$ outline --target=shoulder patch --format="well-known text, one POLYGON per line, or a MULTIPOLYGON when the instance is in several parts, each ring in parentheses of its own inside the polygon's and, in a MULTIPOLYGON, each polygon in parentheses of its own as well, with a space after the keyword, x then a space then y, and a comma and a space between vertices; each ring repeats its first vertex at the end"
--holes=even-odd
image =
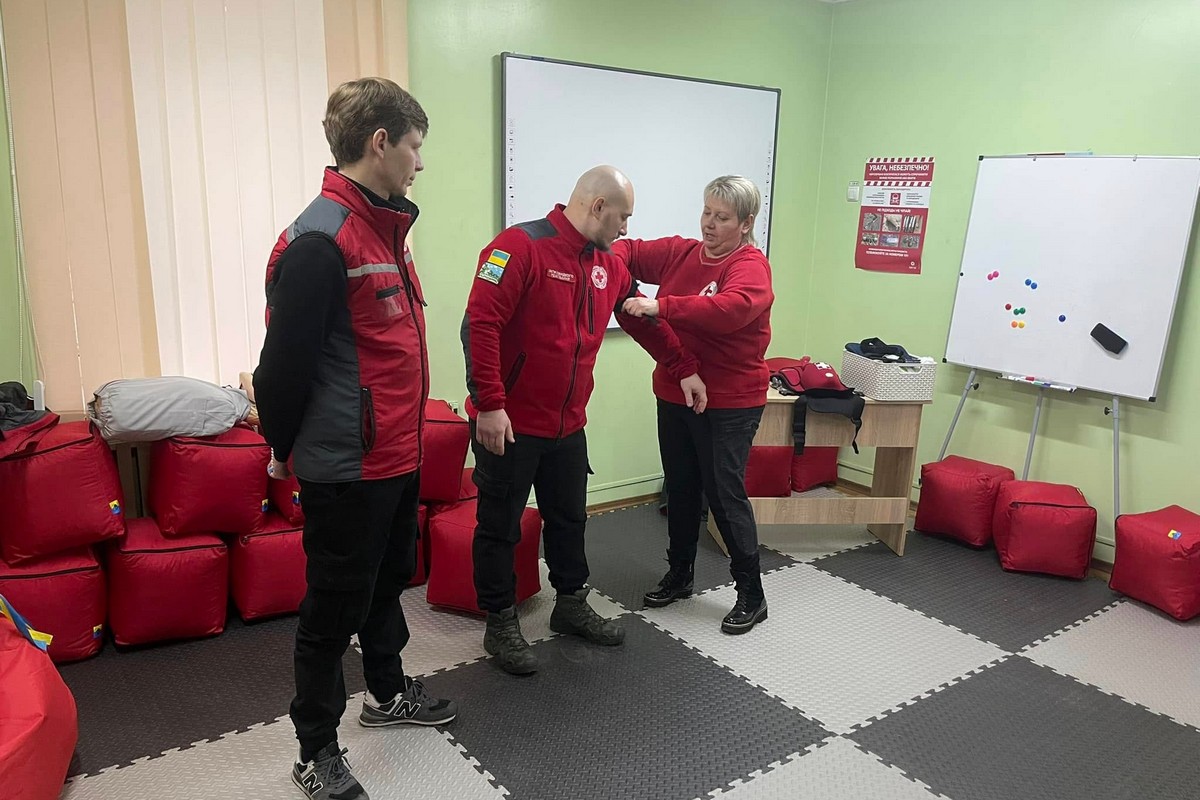
POLYGON ((531 240, 535 240, 557 236, 557 231, 547 217, 538 220, 520 223, 514 226, 522 230, 529 236, 531 240))
POLYGON ((489 260, 484 262, 480 267, 477 274, 477 279, 483 280, 498 285, 503 277, 505 267, 496 265, 489 260))

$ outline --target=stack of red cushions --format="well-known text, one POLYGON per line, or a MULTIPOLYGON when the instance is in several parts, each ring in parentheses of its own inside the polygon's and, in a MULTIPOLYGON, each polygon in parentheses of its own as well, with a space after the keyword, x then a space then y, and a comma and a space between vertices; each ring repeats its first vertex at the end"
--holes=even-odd
POLYGON ((0 449, 0 590, 15 604, 33 627, 54 637, 49 653, 56 662, 71 661, 94 655, 102 645, 106 611, 104 574, 91 546, 122 536, 125 531, 124 499, 114 455, 95 427, 88 422, 60 423, 55 415, 46 415, 35 423, 6 433, 0 449))

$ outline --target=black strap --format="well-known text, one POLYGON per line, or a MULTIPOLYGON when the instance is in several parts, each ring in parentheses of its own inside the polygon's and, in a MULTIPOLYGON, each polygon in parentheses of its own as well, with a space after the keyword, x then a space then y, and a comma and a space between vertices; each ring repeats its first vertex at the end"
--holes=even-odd
POLYGON ((855 432, 851 443, 854 453, 858 454, 857 437, 862 425, 862 414, 865 407, 865 398, 859 394, 848 398, 811 398, 805 395, 799 395, 795 401, 793 415, 793 438, 795 455, 802 455, 805 444, 805 429, 806 415, 809 408, 818 413, 834 413, 846 416, 854 426, 855 432))

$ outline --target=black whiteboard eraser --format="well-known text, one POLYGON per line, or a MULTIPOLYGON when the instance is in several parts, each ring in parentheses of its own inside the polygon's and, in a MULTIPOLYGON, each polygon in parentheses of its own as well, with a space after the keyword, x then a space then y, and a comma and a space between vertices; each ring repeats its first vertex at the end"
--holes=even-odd
POLYGON ((1113 354, 1118 355, 1125 349, 1128 344, 1126 340, 1114 332, 1102 323, 1097 323, 1090 333, 1091 337, 1107 350, 1113 354))

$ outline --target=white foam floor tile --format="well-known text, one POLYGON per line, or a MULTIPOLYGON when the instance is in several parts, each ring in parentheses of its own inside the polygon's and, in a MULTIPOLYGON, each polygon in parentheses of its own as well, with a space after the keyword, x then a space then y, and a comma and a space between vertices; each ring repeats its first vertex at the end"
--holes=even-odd
MULTIPOLYGON (((421 676, 487 657, 483 647, 485 624, 483 617, 431 607, 426 600, 426 586, 406 590, 401 598, 410 632, 410 641, 403 651, 404 670, 407 674, 421 676)), ((529 642, 550 638, 553 634, 549 627, 549 617, 555 601, 555 591, 549 582, 547 564, 540 560, 542 591, 518 605, 522 631, 529 642)), ((614 618, 624 613, 627 609, 592 590, 588 597, 589 603, 598 614, 607 618, 614 618)))
POLYGON ((909 780, 901 770, 887 765, 857 748, 852 742, 839 737, 831 740, 817 749, 776 767, 719 795, 711 795, 716 800, 842 800, 933 800, 938 797, 921 784, 909 780))
MULTIPOLYGON (((284 716, 277 722, 153 758, 70 782, 64 789, 60 800, 145 800, 152 798, 179 800, 293 800, 300 795, 290 778, 291 765, 299 755, 292 722, 284 716)), ((342 746, 347 748, 352 769, 373 800, 407 800, 411 798, 452 798, 456 800, 496 800, 507 796, 474 767, 446 737, 435 729, 411 726, 383 729, 366 729, 357 724, 362 695, 352 696, 338 734, 342 746)))
POLYGON ((1200 728, 1200 618, 1182 623, 1130 600, 1121 604, 1045 642, 1031 648, 1023 654, 1035 662, 1072 676, 1108 692, 1166 715, 1179 722, 1200 728))
POLYGON ((645 618, 762 689, 821 722, 828 729, 838 734, 1006 655, 1000 649, 803 563, 763 576, 770 617, 747 634, 732 636, 720 632, 720 621, 737 599, 734 587, 724 587, 663 608, 639 611, 645 618))
POLYGON ((803 562, 810 562, 825 556, 878 541, 864 526, 834 525, 758 525, 758 535, 760 544, 803 562))

